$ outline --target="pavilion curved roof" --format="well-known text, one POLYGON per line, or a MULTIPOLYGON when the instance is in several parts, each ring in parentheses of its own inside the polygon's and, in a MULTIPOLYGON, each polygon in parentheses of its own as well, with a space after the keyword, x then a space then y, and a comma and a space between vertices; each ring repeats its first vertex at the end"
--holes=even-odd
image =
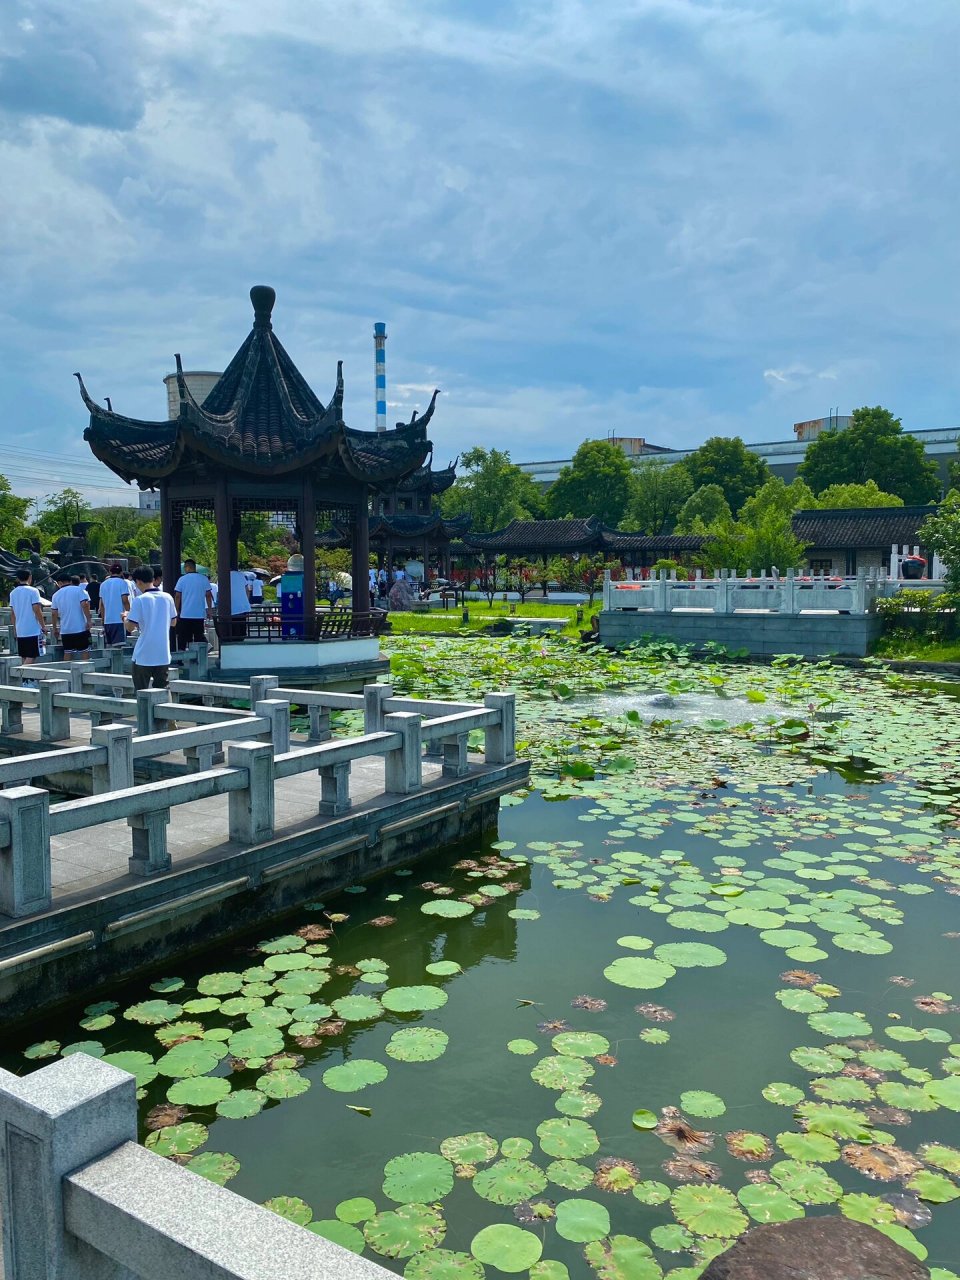
POLYGON ((169 421, 143 421, 119 415, 90 398, 79 372, 76 376, 91 420, 83 435, 95 455, 123 479, 147 488, 196 460, 211 460, 240 473, 281 476, 313 467, 330 476, 342 475, 377 486, 394 484, 423 467, 433 448, 425 433, 435 408, 436 394, 425 416, 385 432, 361 431, 347 427, 342 418, 343 392, 342 363, 338 363, 336 384, 332 398, 325 404, 319 400, 273 331, 271 317, 276 292, 268 286, 256 286, 249 292, 255 310, 252 330, 202 404, 196 401, 188 387, 177 355, 178 417, 169 421))

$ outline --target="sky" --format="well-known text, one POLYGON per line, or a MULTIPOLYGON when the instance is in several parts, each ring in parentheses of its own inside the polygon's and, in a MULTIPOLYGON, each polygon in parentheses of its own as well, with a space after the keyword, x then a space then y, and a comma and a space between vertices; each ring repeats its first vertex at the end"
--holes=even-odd
POLYGON ((0 365, 5 389, 0 464, 18 492, 40 495, 73 483, 97 502, 124 501, 129 490, 89 455, 74 370, 81 370, 91 395, 136 418, 165 417, 164 378, 179 350, 187 369, 222 370, 251 327, 250 285, 275 286, 274 330, 322 400, 332 395, 337 358, 345 360, 345 418, 352 427, 374 427, 372 323, 385 320, 390 422, 443 391, 431 431, 439 466, 474 444, 507 449, 516 462, 570 457, 582 440, 616 434, 687 449, 718 433, 754 442, 788 438, 793 422, 879 402, 916 430, 960 422, 960 238, 956 233, 960 193, 960 5, 945 0, 551 0, 6 0, 0 10, 0 365))

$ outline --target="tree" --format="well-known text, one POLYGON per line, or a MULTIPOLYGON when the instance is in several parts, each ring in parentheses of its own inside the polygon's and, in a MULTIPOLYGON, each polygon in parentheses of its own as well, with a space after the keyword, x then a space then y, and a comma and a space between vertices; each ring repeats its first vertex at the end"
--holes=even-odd
POLYGON ((717 485, 721 488, 733 515, 737 515, 745 500, 767 480, 770 474, 767 464, 756 454, 747 448, 740 437, 711 437, 685 459, 683 464, 689 473, 694 490, 706 485, 717 485))
POLYGON ((14 495, 9 481, 6 476, 0 475, 0 547, 11 548, 15 546, 17 540, 24 536, 26 515, 31 505, 31 499, 21 498, 14 495))
POLYGON ((448 516, 470 514, 473 532, 490 532, 502 528, 512 520, 538 518, 543 508, 543 499, 531 477, 511 462, 509 452, 477 446, 461 454, 461 474, 441 500, 443 513, 448 516))
POLYGON ((605 440, 587 440, 578 448, 570 465, 564 467, 545 497, 548 517, 561 519, 568 517, 588 518, 594 516, 606 524, 615 527, 619 526, 632 495, 633 476, 630 462, 619 447, 605 440))
POLYGON ((960 492, 960 459, 951 461, 948 465, 948 490, 960 492))
POLYGON ((854 409, 848 428, 823 431, 809 445, 799 471, 817 495, 836 484, 862 484, 873 479, 881 490, 899 496, 907 505, 920 505, 934 501, 940 496, 941 488, 936 462, 925 458, 922 443, 915 437, 903 432, 901 421, 884 408, 877 406, 854 409))
POLYGON ((721 486, 714 484, 708 484, 700 487, 688 498, 679 511, 675 527, 677 534, 704 533, 715 527, 729 525, 732 521, 731 510, 721 486))
POLYGON ((946 568, 946 585, 952 596, 960 597, 960 494, 950 493, 936 512, 926 517, 919 530, 919 537, 922 544, 931 551, 939 554, 946 568))
POLYGON ((42 501, 42 508, 35 521, 36 525, 51 543, 58 538, 72 535, 74 524, 91 519, 92 508, 82 494, 74 488, 67 487, 63 490, 46 496, 42 501))
POLYGON ((633 493, 621 523, 623 528, 649 535, 655 535, 671 531, 683 504, 693 491, 693 485, 688 471, 683 463, 668 464, 655 457, 644 457, 633 465, 633 493))
POLYGON ((718 528, 704 548, 704 553, 717 567, 735 569, 739 572, 792 568, 800 564, 807 544, 797 539, 793 534, 790 514, 770 507, 753 520, 742 518, 724 528, 718 528))
POLYGON ((832 484, 822 491, 811 505, 823 509, 837 509, 903 507, 904 501, 898 495, 882 491, 874 480, 870 479, 865 483, 832 484))
POLYGON ((788 485, 781 477, 771 476, 758 490, 745 501, 740 513, 740 519, 756 526, 767 513, 772 512, 789 516, 796 510, 814 507, 818 505, 811 491, 805 482, 798 478, 788 485))

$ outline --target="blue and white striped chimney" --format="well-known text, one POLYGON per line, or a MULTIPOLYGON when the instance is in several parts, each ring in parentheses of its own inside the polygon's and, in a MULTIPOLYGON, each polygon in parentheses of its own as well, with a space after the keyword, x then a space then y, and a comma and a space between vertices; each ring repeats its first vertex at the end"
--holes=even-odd
POLYGON ((374 328, 375 350, 375 389, 376 411, 376 432, 386 432, 386 389, 385 356, 386 327, 384 322, 376 322, 374 328))

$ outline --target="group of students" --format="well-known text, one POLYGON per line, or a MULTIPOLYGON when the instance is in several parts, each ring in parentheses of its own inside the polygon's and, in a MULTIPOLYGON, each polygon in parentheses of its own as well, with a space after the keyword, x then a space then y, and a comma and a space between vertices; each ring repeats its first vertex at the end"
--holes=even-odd
MULTIPOLYGON (((122 643, 128 633, 137 635, 133 653, 133 688, 166 687, 172 650, 185 649, 191 643, 205 640, 207 618, 212 620, 217 590, 192 560, 186 560, 172 595, 163 590, 161 571, 145 565, 133 570, 132 579, 125 579, 120 563, 112 565, 109 577, 97 585, 96 605, 108 647, 122 643)), ((92 607, 89 585, 77 574, 51 596, 53 637, 61 642, 66 660, 81 659, 90 646, 92 607)), ((46 629, 40 594, 29 570, 21 570, 9 600, 19 656, 26 666, 35 663, 45 650, 46 629)), ((255 600, 254 584, 260 585, 256 573, 233 570, 230 576, 230 605, 235 634, 244 629, 255 600)))

